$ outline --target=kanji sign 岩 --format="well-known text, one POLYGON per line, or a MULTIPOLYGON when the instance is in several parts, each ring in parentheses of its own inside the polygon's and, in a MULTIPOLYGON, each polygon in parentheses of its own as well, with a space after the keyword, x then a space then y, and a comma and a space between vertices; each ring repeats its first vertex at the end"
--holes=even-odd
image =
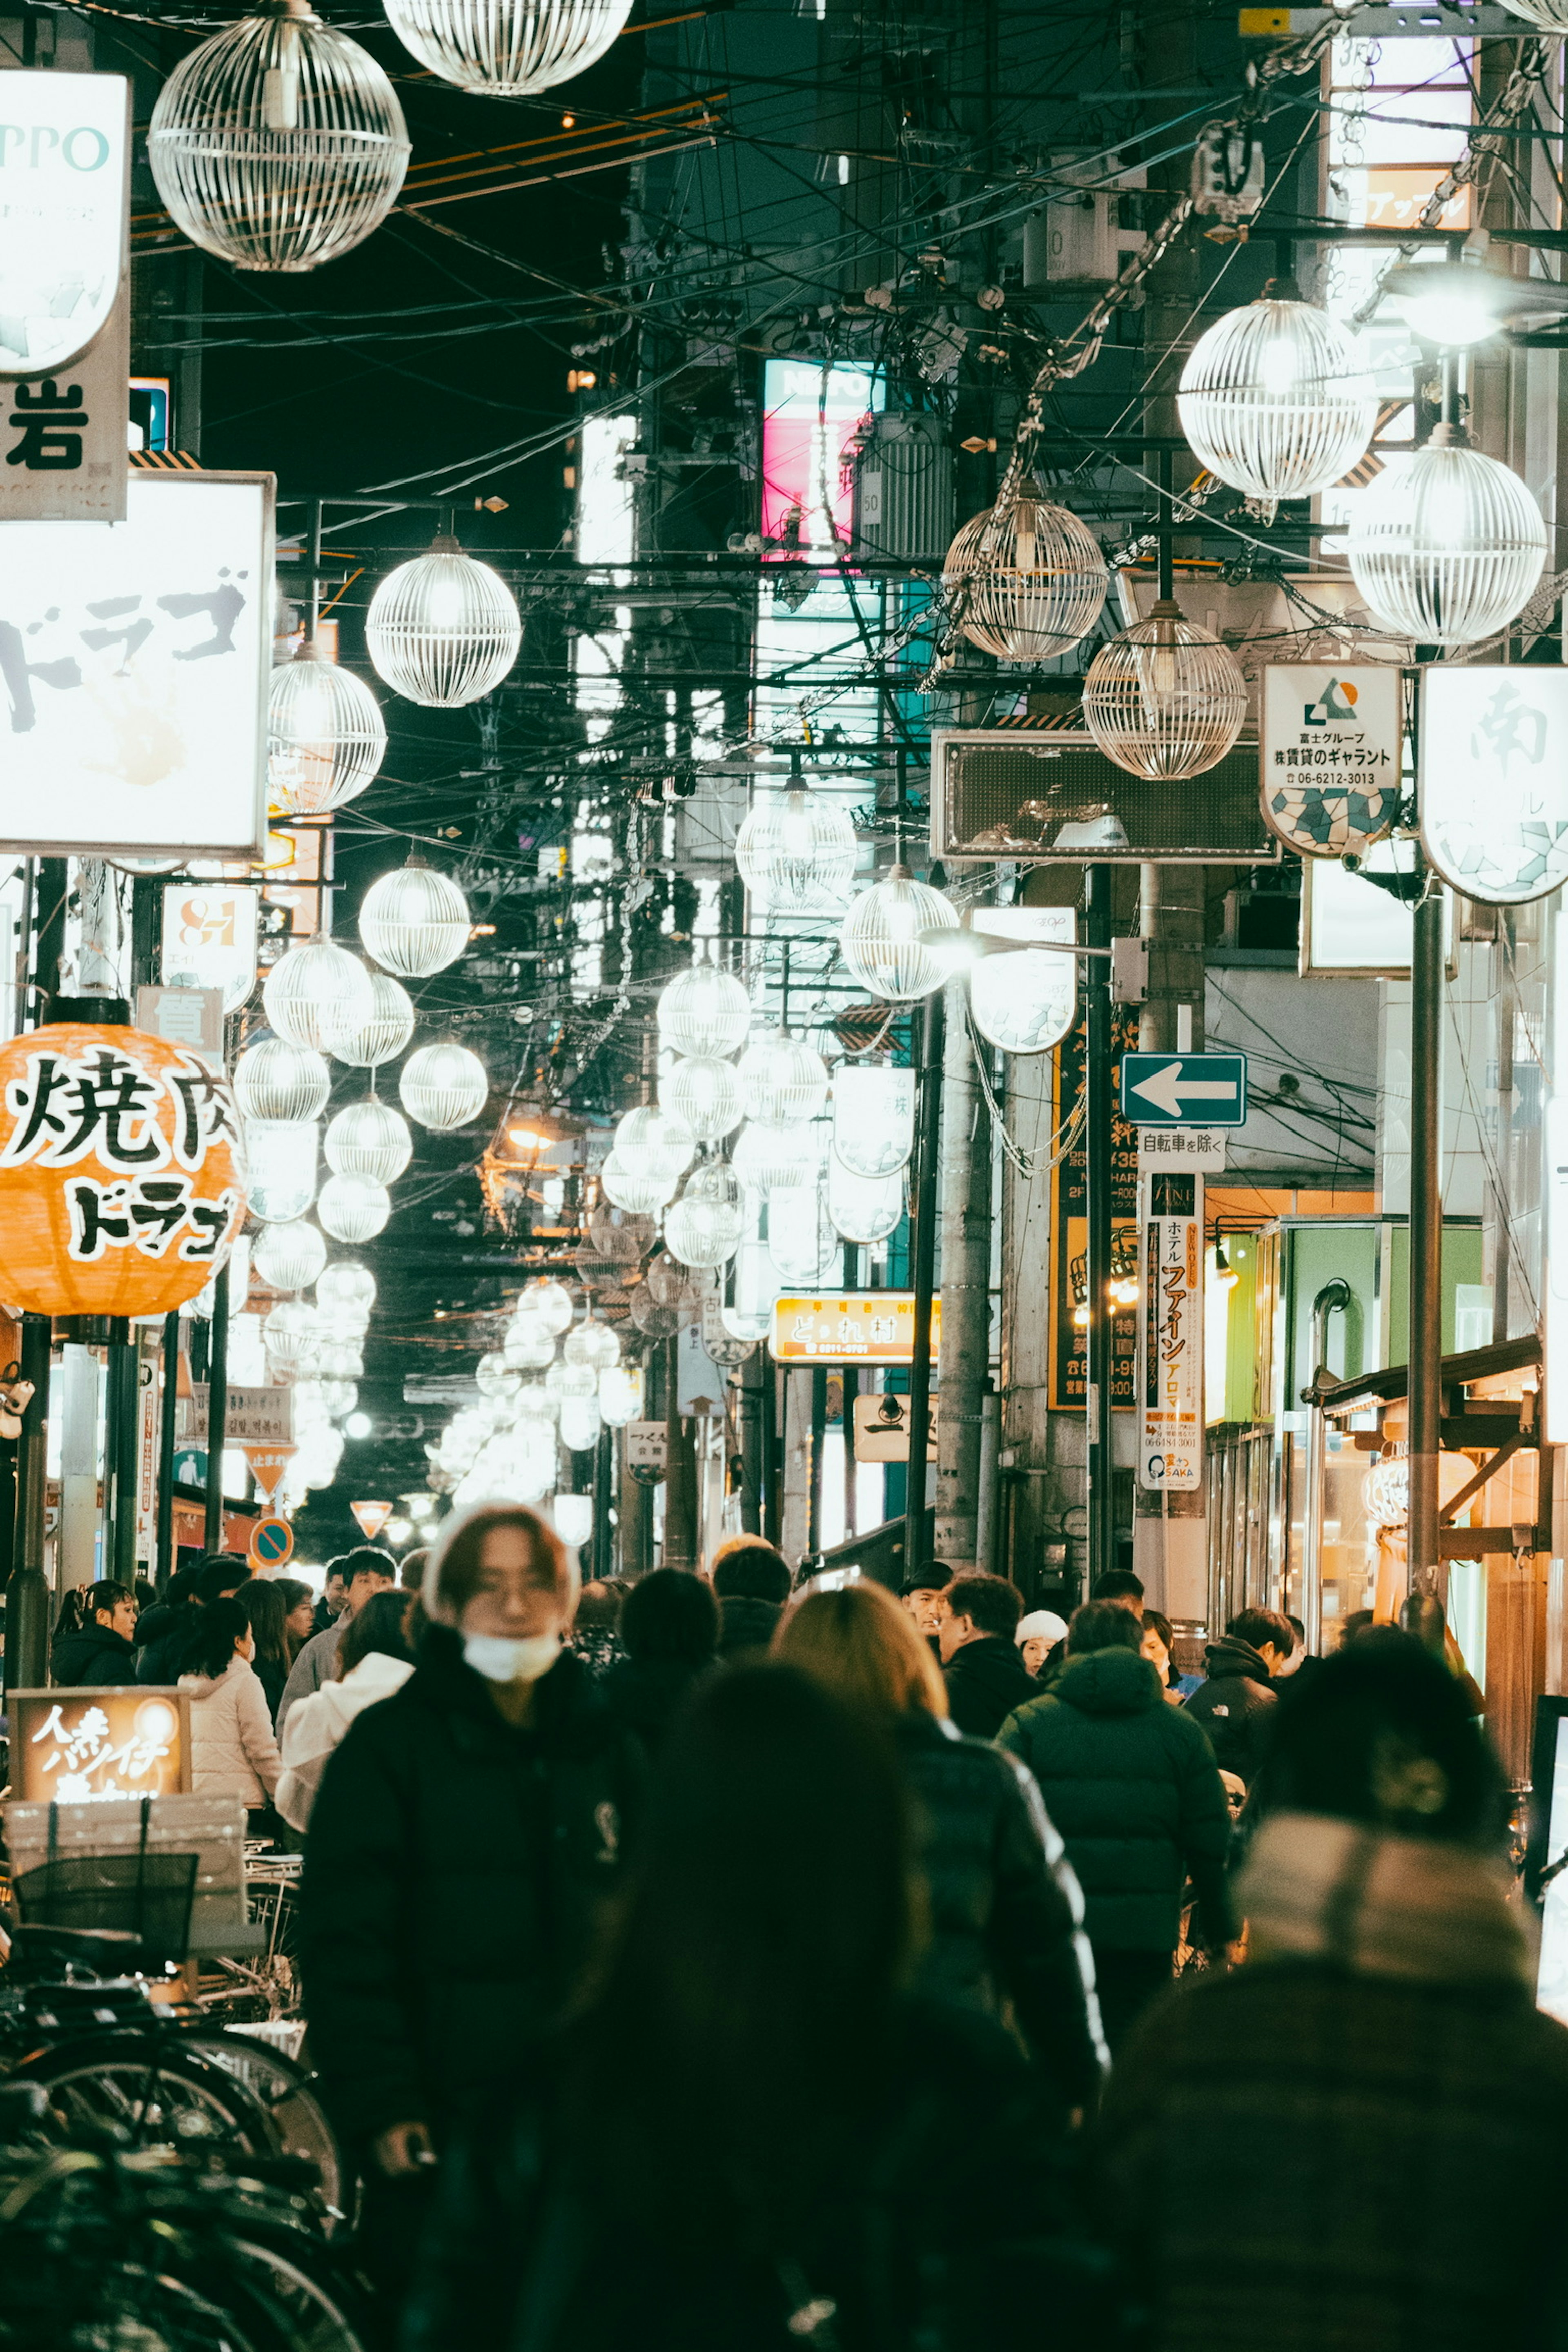
MULTIPOLYGON (((910 1364, 913 1360, 914 1293, 885 1292, 779 1297, 774 1306, 771 1351, 778 1362, 910 1364)), ((932 1298, 930 1355, 935 1362, 940 1342, 940 1299, 932 1298)))

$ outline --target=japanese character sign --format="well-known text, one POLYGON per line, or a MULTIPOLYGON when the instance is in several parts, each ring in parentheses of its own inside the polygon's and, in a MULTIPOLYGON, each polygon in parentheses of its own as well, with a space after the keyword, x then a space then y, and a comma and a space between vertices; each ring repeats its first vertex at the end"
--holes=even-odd
MULTIPOLYGON (((272 478, 152 471, 125 481, 125 520, 88 533, 65 521, 9 520, 6 565, 0 576, 0 845, 19 850, 119 856, 256 855, 265 836, 265 719, 271 651, 272 478)), ((0 408, 0 512, 7 485, 68 464, 85 414, 83 372, 13 386, 14 413, 0 408)), ((123 474, 123 392, 117 418, 123 474)))
POLYGON ((1260 778, 1262 811, 1269 828, 1302 856, 1339 857, 1362 852, 1389 833, 1397 816, 1401 794, 1401 674, 1394 665, 1279 665, 1265 668, 1260 778))
POLYGON ((1518 904, 1548 895, 1568 879, 1568 672, 1554 666, 1440 667, 1423 671, 1420 715, 1419 802, 1423 845, 1433 866, 1458 892, 1490 904, 1518 904))
POLYGON ((84 353, 108 320, 119 290, 125 250, 130 142, 130 86, 124 76, 43 70, 9 71, 0 90, 0 376, 37 376, 50 369, 64 369, 84 353))
POLYGON ((1150 1174, 1142 1181, 1143 1245, 1140 1268, 1139 1427, 1138 1479, 1146 1491, 1195 1491, 1202 1486, 1205 1452, 1204 1237, 1202 1178, 1201 1174, 1150 1174))
POLYGON ((188 1787, 188 1701, 174 1693, 134 1686, 16 1692, 12 1695, 13 1791, 25 1800, 61 1803, 130 1801, 180 1793, 188 1787))
POLYGON ((244 1163, 234 1099, 222 1070, 194 1049, 130 1028, 60 1023, 24 1034, 0 1047, 0 1295, 33 1312, 133 1317, 166 1314, 196 1295, 225 1259, 245 1214, 244 1163))
MULTIPOLYGON (((776 1299, 770 1346, 776 1361, 909 1364, 913 1355, 914 1294, 890 1291, 844 1295, 813 1295, 776 1299)), ((940 1298, 932 1298, 931 1355, 934 1364, 940 1344, 940 1298)))

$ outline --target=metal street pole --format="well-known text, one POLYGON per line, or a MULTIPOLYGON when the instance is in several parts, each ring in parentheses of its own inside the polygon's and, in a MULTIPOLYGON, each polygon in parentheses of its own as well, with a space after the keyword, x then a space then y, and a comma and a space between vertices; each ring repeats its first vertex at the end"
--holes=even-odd
POLYGON ((1441 1079, 1445 891, 1431 875, 1415 909, 1412 961, 1410 1059, 1409 1327, 1408 1433, 1409 1489, 1407 1564, 1411 1592, 1430 1594, 1446 1606, 1447 1576, 1439 1556, 1438 1457, 1441 1444, 1442 1211, 1440 1171, 1441 1079))
POLYGON ((33 1384, 35 1393, 24 1411, 17 1452, 15 1565, 6 1589, 5 1690, 43 1687, 46 1681, 51 1598, 44 1568, 47 1492, 47 1418, 51 1352, 51 1318, 26 1312, 22 1318, 21 1379, 33 1384))
POLYGON ((174 1565, 174 1496, 180 1334, 180 1317, 177 1309, 164 1318, 163 1337, 157 1501, 155 1581, 161 1593, 167 1581, 174 1565))
POLYGON ((938 1169, 945 1029, 943 992, 939 987, 922 1001, 913 1191, 913 1320, 910 1395, 904 1573, 907 1578, 926 1563, 925 1520, 931 1382, 931 1346, 938 1203, 938 1169))
POLYGON ((942 1405, 937 1445, 938 1467, 935 1555, 958 1570, 984 1564, 980 1538, 981 1496, 988 1470, 982 1445, 987 1425, 984 1403, 989 1371, 991 1323, 992 1130, 981 1091, 977 1045, 969 1033, 966 982, 959 978, 948 982, 941 1145, 942 1315, 939 1358, 942 1405))
POLYGON ((1115 1566, 1112 1412, 1112 1318, 1110 1288, 1111 1275, 1113 1150, 1112 1054, 1113 1037, 1109 956, 1111 936, 1111 871, 1104 865, 1087 867, 1087 946, 1108 952, 1085 959, 1086 1037, 1085 1100, 1086 1107, 1087 1322, 1086 1341, 1088 1538, 1088 1584, 1115 1566))
POLYGON ((226 1262, 215 1276, 213 1310, 209 1328, 207 1439, 205 1497, 204 1549, 210 1553, 221 1551, 223 1545, 223 1483, 222 1462, 227 1412, 227 1348, 229 1312, 229 1265, 226 1262))

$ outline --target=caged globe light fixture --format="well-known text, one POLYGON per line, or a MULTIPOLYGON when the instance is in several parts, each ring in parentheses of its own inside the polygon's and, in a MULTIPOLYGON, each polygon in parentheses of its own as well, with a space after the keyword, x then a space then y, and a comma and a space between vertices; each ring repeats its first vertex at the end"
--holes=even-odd
POLYGON ((662 1165, 650 1171, 639 1166, 632 1167, 614 1150, 606 1157, 600 1171, 600 1187, 605 1200, 626 1213, 653 1218, 673 1196, 679 1171, 667 1172, 662 1165))
POLYGON ((483 1063, 469 1050, 453 1042, 445 1041, 418 1049, 404 1065, 399 1082, 400 1098, 412 1118, 427 1129, 438 1132, 455 1131, 473 1120, 483 1108, 489 1093, 489 1079, 483 1063))
POLYGON ((1020 496, 1005 509, 989 509, 963 526, 950 546, 943 566, 943 586, 953 602, 959 627, 973 645, 1005 661, 1033 664, 1066 654, 1083 638, 1100 614, 1109 585, 1109 573, 1100 544, 1086 524, 1071 511, 1048 502, 1036 487, 1026 482, 1020 496))
POLYGON ((1246 684, 1231 652, 1216 637, 1185 619, 1172 596, 1163 593, 1148 616, 1098 650, 1086 676, 1082 703, 1085 725, 1099 749, 1125 771, 1153 782, 1193 778, 1214 767, 1233 747, 1247 715, 1246 684))
POLYGON ((744 1111, 736 1070, 729 1061, 710 1055, 679 1059, 658 1082, 659 1107, 684 1122, 699 1143, 721 1142, 740 1122, 744 1111))
POLYGON ((176 225, 195 246, 244 271, 305 272, 353 250, 378 226, 400 192, 411 149, 405 123, 391 81, 369 52, 318 19, 305 0, 265 0, 257 12, 218 32, 184 58, 169 77, 153 108, 148 135, 149 160, 158 192, 176 225))
POLYGON ((471 93, 500 97, 532 95, 581 74, 608 51, 627 20, 631 0, 387 0, 386 16, 406 48, 436 75, 471 93))
POLYGON ((1220 480, 1258 500, 1308 498, 1331 487, 1364 455, 1376 420, 1376 391, 1352 337, 1327 313, 1298 299, 1264 299, 1227 313, 1200 336, 1183 370, 1177 404, 1183 431, 1195 457, 1220 480))
POLYGON ((1434 427, 1430 439, 1397 468, 1391 467, 1357 501, 1348 542, 1352 574, 1369 609, 1383 625, 1418 642, 1447 646, 1473 644, 1509 626, 1528 602, 1543 569, 1547 541, 1542 514, 1527 487, 1506 465, 1472 448, 1462 425, 1449 417, 1434 427))
POLYGON ((346 1107, 330 1121, 324 1141, 325 1157, 334 1174, 361 1176, 387 1186, 405 1171, 412 1154, 412 1140, 407 1123, 399 1112, 374 1098, 346 1107))
POLYGON ((680 1055, 722 1057, 736 1052, 744 1042, 751 1024, 752 1007, 745 989, 736 978, 710 964, 695 963, 668 984, 657 1003, 660 1042, 680 1055))
POLYGON ((265 1038, 241 1055, 234 1069, 234 1091, 240 1113, 248 1120, 291 1122, 314 1120, 325 1107, 331 1092, 331 1072, 321 1053, 279 1037, 265 1038))
POLYGON ((885 1002, 911 1002, 931 993, 950 976, 952 960, 924 936, 932 930, 958 929, 957 914, 944 895, 916 879, 901 862, 853 902, 840 933, 840 949, 846 965, 857 983, 885 1002))
POLYGON ((378 583, 365 624, 367 649, 374 670, 396 692, 423 708, 466 707, 489 692, 510 671, 521 644, 521 621, 513 594, 494 569, 466 555, 454 537, 438 537, 428 553, 399 567, 378 583))
POLYGON ((321 1187, 316 1203, 318 1220, 326 1233, 340 1241, 354 1246, 372 1238, 384 1229, 390 1216, 391 1201, 385 1186, 363 1175, 332 1174, 321 1187))
POLYGON ((668 1110, 644 1105, 625 1114, 616 1127, 613 1155, 624 1169, 653 1178, 668 1177, 671 1185, 692 1161, 697 1139, 685 1120, 668 1110))
POLYGON ((377 1067, 402 1053, 413 1035, 416 1013, 409 997, 399 982, 380 970, 369 972, 371 1001, 369 1014, 332 1021, 327 1028, 327 1050, 336 1059, 353 1067, 377 1067))
POLYGON ((765 1123, 784 1124, 795 1119, 813 1120, 822 1109, 827 1095, 828 1073, 820 1055, 803 1042, 782 1033, 758 1039, 742 1058, 735 1072, 746 1117, 765 1123))
POLYGON ((272 672, 268 703, 268 787, 270 807, 279 815, 315 816, 333 811, 356 798, 375 776, 386 751, 386 731, 380 708, 367 686, 351 671, 330 660, 309 636, 296 656, 272 672))
POLYGON ((827 795, 798 786, 756 802, 740 826, 734 845, 735 866, 749 889, 767 911, 826 915, 840 913, 856 869, 858 848, 855 828, 847 814, 827 795))
POLYGON ((254 1241, 251 1265, 260 1280, 273 1289, 289 1294, 302 1291, 315 1282, 326 1262, 326 1243, 317 1227, 300 1219, 279 1224, 269 1224, 254 1241))
POLYGON ((426 978, 455 961, 469 941, 471 923, 467 898, 454 879, 415 856, 401 868, 378 878, 367 891, 359 911, 360 936, 367 952, 378 965, 404 978, 426 978))
POLYGON ((330 1038, 340 1027, 368 1020, 373 1005, 369 972, 355 957, 323 939, 291 949, 268 971, 263 987, 263 1006, 267 1021, 278 1036, 295 1045, 309 1047, 318 1054, 330 1049, 330 1038))

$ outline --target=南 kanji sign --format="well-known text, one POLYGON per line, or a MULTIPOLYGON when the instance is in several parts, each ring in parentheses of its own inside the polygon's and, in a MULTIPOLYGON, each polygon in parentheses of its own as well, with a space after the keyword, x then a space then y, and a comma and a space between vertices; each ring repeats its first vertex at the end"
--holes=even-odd
POLYGON ((1228 1054, 1178 1055, 1138 1052, 1124 1054, 1121 1063, 1121 1116, 1131 1122, 1151 1126, 1237 1127, 1245 1123, 1247 1113, 1247 1056, 1228 1054))
POLYGON ((1546 896, 1568 879, 1568 675, 1559 667, 1473 665, 1422 671, 1419 805, 1423 845, 1438 874, 1467 897, 1493 904, 1518 904, 1546 896))

